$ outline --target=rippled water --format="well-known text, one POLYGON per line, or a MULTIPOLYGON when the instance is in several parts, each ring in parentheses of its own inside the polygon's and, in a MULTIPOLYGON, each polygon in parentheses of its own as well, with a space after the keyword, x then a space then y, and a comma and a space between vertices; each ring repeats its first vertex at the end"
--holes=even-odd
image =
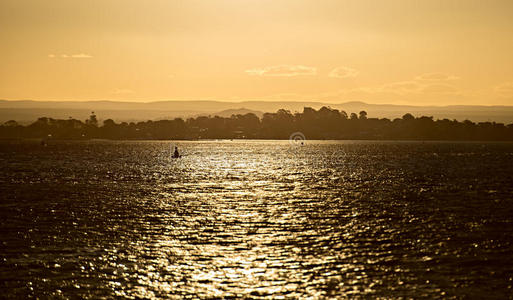
POLYGON ((54 142, 43 148, 36 142, 0 142, 0 234, 0 289, 4 296, 75 297, 89 298, 123 296, 137 298, 198 296, 203 297, 362 297, 511 297, 513 280, 513 143, 308 142, 302 147, 292 146, 286 141, 221 141, 176 143, 185 155, 182 159, 170 159, 172 142, 125 142, 89 141, 85 142, 54 142))

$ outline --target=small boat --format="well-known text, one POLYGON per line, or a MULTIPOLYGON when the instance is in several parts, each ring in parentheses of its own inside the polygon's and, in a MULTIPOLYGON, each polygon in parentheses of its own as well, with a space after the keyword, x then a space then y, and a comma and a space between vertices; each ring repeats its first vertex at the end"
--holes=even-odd
POLYGON ((178 148, 175 146, 174 152, 172 156, 172 158, 181 158, 181 156, 178 151, 178 148))

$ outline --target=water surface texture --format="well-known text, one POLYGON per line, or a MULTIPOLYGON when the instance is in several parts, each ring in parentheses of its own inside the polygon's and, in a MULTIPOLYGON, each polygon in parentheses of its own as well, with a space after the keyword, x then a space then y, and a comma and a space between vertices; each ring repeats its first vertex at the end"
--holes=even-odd
POLYGON ((300 297, 442 297, 447 298, 484 297, 509 298, 513 292, 513 143, 331 142, 307 141, 304 146, 292 146, 287 141, 125 142, 104 141, 50 142, 46 148, 35 142, 0 142, 0 289, 5 297, 73 297, 90 298, 124 296, 130 298, 155 298, 192 296, 213 297, 295 298, 300 297), (177 145, 184 155, 181 159, 171 159, 172 145, 177 145))

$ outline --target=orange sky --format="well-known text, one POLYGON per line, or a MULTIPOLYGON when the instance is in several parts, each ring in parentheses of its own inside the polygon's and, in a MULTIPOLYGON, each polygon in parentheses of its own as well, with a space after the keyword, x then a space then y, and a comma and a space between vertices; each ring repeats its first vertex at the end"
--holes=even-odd
POLYGON ((513 0, 446 0, 442 1, 382 0, 88 0, 0 0, 0 99, 69 100, 98 100, 103 99, 137 101, 214 99, 235 101, 252 100, 312 100, 335 103, 357 100, 365 102, 420 105, 431 104, 496 104, 513 105, 513 0))

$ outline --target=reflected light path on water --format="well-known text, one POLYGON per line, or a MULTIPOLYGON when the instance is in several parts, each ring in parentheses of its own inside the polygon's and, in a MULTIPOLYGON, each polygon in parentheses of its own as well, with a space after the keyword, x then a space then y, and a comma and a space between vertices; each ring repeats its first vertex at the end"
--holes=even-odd
POLYGON ((184 158, 171 159, 169 142, 94 142, 60 142, 40 150, 27 143, 2 145, 1 159, 8 164, 1 176, 2 188, 11 192, 11 198, 4 200, 2 216, 3 263, 0 268, 3 287, 11 296, 38 295, 91 298, 121 296, 131 298, 198 297, 314 297, 451 297, 510 294, 512 282, 512 186, 504 183, 512 180, 513 144, 367 142, 307 142, 303 147, 293 147, 286 141, 243 141, 177 142, 184 158))

